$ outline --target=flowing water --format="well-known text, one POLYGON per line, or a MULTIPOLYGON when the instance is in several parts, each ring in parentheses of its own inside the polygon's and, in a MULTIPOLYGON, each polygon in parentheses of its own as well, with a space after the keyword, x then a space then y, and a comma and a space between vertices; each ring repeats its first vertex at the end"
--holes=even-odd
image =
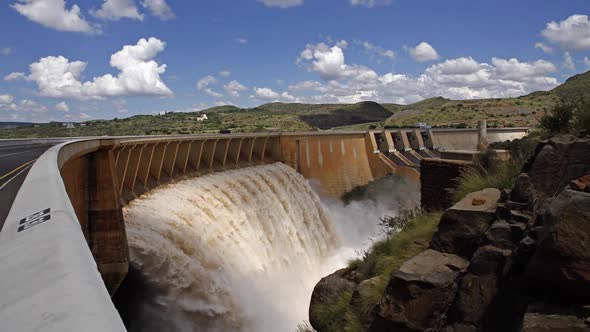
POLYGON ((124 209, 132 266, 142 274, 151 288, 150 295, 140 304, 142 313, 130 330, 177 331, 294 331, 295 327, 306 318, 311 291, 318 280, 338 267, 329 259, 341 245, 329 214, 305 179, 288 166, 277 163, 224 172, 187 180, 159 188, 135 200, 124 209))

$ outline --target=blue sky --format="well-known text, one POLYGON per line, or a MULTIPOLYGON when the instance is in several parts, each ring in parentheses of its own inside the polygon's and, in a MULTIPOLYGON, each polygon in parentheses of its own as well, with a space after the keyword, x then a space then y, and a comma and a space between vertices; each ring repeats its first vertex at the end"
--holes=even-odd
POLYGON ((453 1, 427 0, 209 0, 192 1, 147 0, 9 0, 0 5, 0 121, 75 121, 156 113, 162 111, 191 111, 227 103, 247 107, 273 101, 296 102, 354 102, 369 100, 384 102, 409 103, 437 95, 460 99, 517 96, 541 89, 550 89, 572 75, 590 69, 590 2, 586 0, 453 1))

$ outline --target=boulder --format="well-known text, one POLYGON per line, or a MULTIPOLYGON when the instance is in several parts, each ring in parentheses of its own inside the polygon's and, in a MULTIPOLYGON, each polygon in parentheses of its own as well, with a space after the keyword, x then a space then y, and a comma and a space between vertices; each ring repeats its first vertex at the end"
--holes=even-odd
POLYGON ((470 325, 479 325, 486 314, 489 310, 495 298, 498 291, 498 287, 508 265, 508 260, 511 255, 511 251, 495 247, 491 245, 487 245, 478 249, 471 261, 467 273, 460 282, 459 288, 453 304, 449 312, 450 321, 457 323, 466 323, 470 325))
POLYGON ((497 207, 497 203, 500 197, 500 193, 499 189, 489 188, 468 195, 446 211, 441 218, 437 232, 435 233, 431 242, 431 249, 446 253, 455 254, 465 258, 470 259, 481 243, 483 236, 493 222, 496 218, 495 212, 497 207), (475 197, 486 202, 478 205, 472 204, 475 197))
POLYGON ((590 332, 590 326, 585 323, 584 319, 571 315, 559 315, 535 313, 526 313, 524 317, 522 332, 590 332))
POLYGON ((537 249, 527 267, 526 275, 529 280, 540 289, 562 296, 590 300, 590 193, 566 189, 550 202, 548 211, 544 218, 544 223, 537 239, 537 249))
POLYGON ((346 268, 337 271, 321 279, 314 288, 311 298, 309 310, 309 320, 314 329, 319 332, 326 331, 330 331, 330 327, 337 322, 330 321, 326 321, 322 314, 324 306, 330 306, 337 302, 343 295, 350 294, 354 291, 356 285, 345 277, 350 272, 346 268))
POLYGON ((533 158, 524 168, 530 178, 537 199, 542 198, 549 198, 560 192, 573 180, 581 177, 590 172, 590 139, 577 138, 571 135, 558 135, 547 141, 540 143, 533 158))
POLYGON ((371 325, 370 331, 433 331, 439 329, 444 322, 445 315, 454 297, 459 279, 465 271, 468 265, 468 261, 458 256, 444 253, 429 249, 407 261, 397 270, 392 273, 389 283, 379 305, 376 316, 371 325))
POLYGON ((573 190, 580 191, 590 192, 590 174, 587 174, 582 177, 572 181, 570 184, 569 188, 573 190))
MULTIPOLYGON (((512 225, 507 222, 502 220, 498 220, 492 224, 485 234, 485 242, 493 245, 497 247, 508 249, 512 249, 515 245, 513 243, 513 229, 512 225)), ((518 225, 517 223, 513 225, 518 225)))
POLYGON ((517 178, 514 185, 510 195, 510 200, 519 203, 525 204, 529 202, 530 198, 531 191, 532 185, 529 175, 525 173, 521 173, 517 178))

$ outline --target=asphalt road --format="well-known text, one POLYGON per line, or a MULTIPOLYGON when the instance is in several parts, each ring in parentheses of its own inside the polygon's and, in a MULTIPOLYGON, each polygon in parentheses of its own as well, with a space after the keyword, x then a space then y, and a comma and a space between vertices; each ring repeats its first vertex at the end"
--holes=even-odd
POLYGON ((20 145, 16 146, 0 147, 0 230, 3 226, 6 218, 18 191, 22 184, 30 168, 36 159, 53 145, 29 144, 31 145, 20 145))

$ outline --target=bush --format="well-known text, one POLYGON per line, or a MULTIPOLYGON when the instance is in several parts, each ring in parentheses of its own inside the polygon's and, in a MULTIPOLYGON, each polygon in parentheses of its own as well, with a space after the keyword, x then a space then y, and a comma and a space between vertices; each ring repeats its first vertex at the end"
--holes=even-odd
POLYGON ((582 131, 582 130, 587 132, 585 133, 590 133, 590 102, 586 102, 580 104, 576 113, 576 117, 575 124, 576 129, 582 131))
MULTIPOLYGON (((386 238, 374 243, 368 251, 364 253, 362 257, 349 262, 349 268, 354 269, 362 280, 375 278, 373 283, 369 284, 360 294, 360 308, 353 308, 360 313, 360 317, 368 317, 381 298, 388 283, 391 272, 397 269, 406 261, 426 249, 428 244, 437 228, 440 219, 441 213, 437 212, 427 213, 419 210, 402 212, 397 217, 385 217, 383 222, 386 233, 391 230, 403 227, 398 233, 391 234, 386 238)), ((359 323, 363 325, 369 323, 364 321, 359 323)))
POLYGON ((523 163, 512 160, 510 161, 499 162, 489 169, 482 167, 472 168, 462 174, 458 180, 458 185, 453 191, 453 197, 455 202, 457 202, 470 193, 488 188, 509 189, 513 187, 515 180, 519 174, 523 163))
POLYGON ((559 133, 567 133, 571 131, 573 118, 576 107, 576 103, 568 102, 560 102, 547 112, 540 120, 540 127, 546 131, 549 135, 559 133))

